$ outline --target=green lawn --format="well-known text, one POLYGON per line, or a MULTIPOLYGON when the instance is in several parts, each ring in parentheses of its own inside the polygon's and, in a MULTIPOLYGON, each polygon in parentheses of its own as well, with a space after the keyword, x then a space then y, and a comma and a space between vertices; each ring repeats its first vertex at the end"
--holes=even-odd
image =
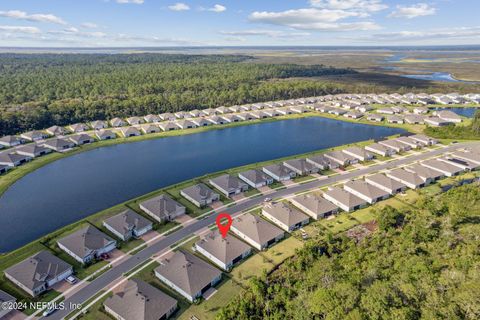
POLYGON ((326 219, 320 220, 316 223, 318 223, 323 227, 330 232, 334 234, 339 233, 345 231, 359 223, 357 220, 348 213, 342 213, 332 218, 334 219, 326 219))
POLYGON ((313 180, 314 178, 315 180, 315 178, 309 175, 305 175, 307 176, 299 176, 293 179, 294 182, 299 183, 300 183, 313 180))

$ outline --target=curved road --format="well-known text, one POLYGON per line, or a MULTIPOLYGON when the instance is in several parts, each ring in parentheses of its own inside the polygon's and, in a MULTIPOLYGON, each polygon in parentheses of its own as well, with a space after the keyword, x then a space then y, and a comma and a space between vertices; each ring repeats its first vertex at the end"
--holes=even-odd
MULTIPOLYGON (((135 254, 123 262, 102 274, 64 301, 65 305, 74 304, 81 304, 85 302, 130 270, 143 263, 157 253, 184 239, 189 237, 196 232, 214 223, 217 215, 213 214, 203 219, 189 225, 177 231, 173 232, 159 241, 135 254)), ((479 141, 478 142, 462 143, 450 145, 418 154, 367 167, 337 175, 322 180, 318 180, 298 185, 294 185, 285 189, 279 190, 268 195, 269 197, 274 198, 284 197, 296 193, 311 189, 318 188, 345 180, 351 179, 382 170, 395 168, 415 161, 422 160, 464 147, 479 145, 479 141)), ((230 214, 234 216, 247 209, 257 206, 263 202, 264 197, 254 197, 243 202, 232 206, 222 211, 230 214)), ((47 318, 49 319, 61 319, 74 310, 64 310, 59 310, 47 318)))

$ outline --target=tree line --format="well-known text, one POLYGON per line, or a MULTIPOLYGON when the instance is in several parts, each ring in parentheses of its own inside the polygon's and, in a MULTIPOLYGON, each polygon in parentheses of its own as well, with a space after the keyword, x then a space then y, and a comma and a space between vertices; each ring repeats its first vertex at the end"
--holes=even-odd
POLYGON ((388 206, 376 212, 379 231, 359 242, 342 235, 335 237, 328 235, 310 241, 291 258, 270 275, 250 279, 249 286, 218 312, 216 320, 277 319, 393 319, 480 319, 480 284, 478 241, 480 202, 480 187, 474 184, 453 189, 439 196, 421 196, 413 207, 394 208, 388 206))
POLYGON ((308 78, 355 73, 350 69, 340 69, 319 65, 268 64, 258 63, 248 56, 156 54, 0 54, 0 135, 10 134, 57 125, 120 117, 187 110, 301 97, 344 92, 340 85, 308 78))

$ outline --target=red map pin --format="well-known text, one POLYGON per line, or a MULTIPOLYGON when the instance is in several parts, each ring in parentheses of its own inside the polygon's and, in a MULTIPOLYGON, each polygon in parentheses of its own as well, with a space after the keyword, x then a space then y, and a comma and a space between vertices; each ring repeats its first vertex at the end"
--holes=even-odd
POLYGON ((232 223, 232 219, 230 215, 227 213, 221 213, 217 216, 216 221, 216 223, 219 230, 222 236, 222 238, 225 238, 229 230, 232 223), (226 224, 222 224, 222 219, 226 219, 227 221, 227 223, 226 224))

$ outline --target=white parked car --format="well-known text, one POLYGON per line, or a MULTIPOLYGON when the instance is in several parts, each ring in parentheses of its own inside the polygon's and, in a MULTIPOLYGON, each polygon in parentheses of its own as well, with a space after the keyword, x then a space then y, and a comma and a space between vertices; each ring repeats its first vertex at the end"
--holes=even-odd
POLYGON ((70 284, 75 284, 77 281, 77 279, 73 276, 69 276, 64 280, 70 284))

